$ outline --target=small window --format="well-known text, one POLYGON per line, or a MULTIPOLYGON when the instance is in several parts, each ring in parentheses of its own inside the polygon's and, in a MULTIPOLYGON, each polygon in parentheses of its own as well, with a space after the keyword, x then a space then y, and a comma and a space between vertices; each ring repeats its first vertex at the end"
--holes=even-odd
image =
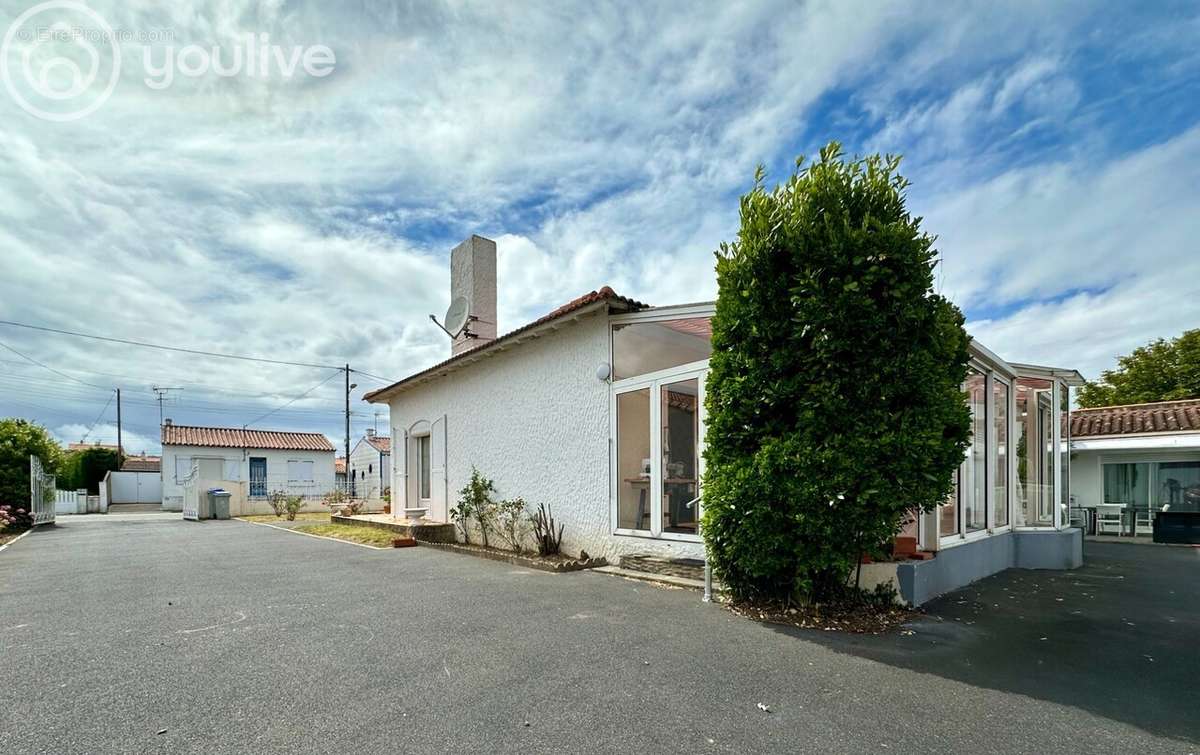
POLYGON ((373 474, 373 464, 369 464, 368 467, 368 473, 373 474))
POLYGON ((309 482, 313 481, 313 473, 314 461, 289 460, 287 464, 289 482, 309 482))
POLYGON ((419 477, 419 498, 423 500, 428 500, 431 496, 431 486, 430 482, 431 468, 431 439, 429 435, 417 437, 418 447, 418 455, 419 463, 418 467, 419 477))

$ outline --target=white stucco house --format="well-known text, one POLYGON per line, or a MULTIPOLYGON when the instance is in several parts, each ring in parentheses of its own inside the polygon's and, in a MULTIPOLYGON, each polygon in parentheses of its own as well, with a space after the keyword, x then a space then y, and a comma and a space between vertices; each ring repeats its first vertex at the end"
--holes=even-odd
MULTIPOLYGON (((444 522, 473 467, 494 480, 500 496, 547 503, 564 526, 564 551, 606 556, 611 562, 630 555, 702 560, 705 552, 698 527, 703 506, 699 483, 703 476, 704 398, 711 344, 712 302, 652 307, 603 288, 577 298, 536 320, 495 338, 495 243, 475 236, 456 247, 451 254, 451 295, 468 300, 473 332, 455 339, 450 358, 364 397, 389 406, 394 448, 392 470, 393 513, 402 517, 405 509, 428 509, 427 518, 444 522)), ((973 341, 971 374, 965 386, 975 420, 975 439, 960 470, 957 495, 938 511, 915 519, 908 534, 916 538, 926 558, 897 565, 894 579, 905 598, 914 604, 1007 567, 1072 568, 1081 562, 1081 535, 1068 520, 1069 458, 1060 449, 1060 429, 1072 386, 1083 382, 1076 371, 1010 363, 973 341)))
POLYGON ((1192 399, 1074 410, 1071 414, 1070 431, 1072 482, 1071 488, 1075 510, 1081 513, 1089 529, 1100 535, 1148 537, 1153 534, 1155 520, 1164 512, 1200 517, 1200 400, 1192 399))
POLYGON ((319 508, 319 499, 335 487, 334 466, 335 448, 328 438, 319 433, 176 425, 167 419, 162 428, 162 506, 163 510, 182 511, 186 480, 191 476, 207 485, 223 487, 232 493, 231 510, 233 514, 268 513, 267 496, 277 490, 304 497, 311 502, 310 508, 319 508))
POLYGON ((377 435, 373 429, 368 429, 363 437, 358 440, 351 451, 347 467, 348 471, 349 492, 356 497, 372 501, 378 501, 384 492, 391 488, 391 438, 377 435))

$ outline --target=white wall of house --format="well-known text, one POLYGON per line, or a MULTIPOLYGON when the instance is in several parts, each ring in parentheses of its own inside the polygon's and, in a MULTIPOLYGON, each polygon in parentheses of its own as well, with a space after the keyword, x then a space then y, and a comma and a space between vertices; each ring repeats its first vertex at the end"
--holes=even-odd
MULTIPOLYGON (((1148 463, 1190 461, 1200 461, 1200 443, 1190 447, 1182 446, 1175 448, 1123 448, 1114 443, 1100 448, 1076 450, 1072 452, 1071 471, 1071 492, 1075 506, 1086 507, 1104 503, 1104 489, 1102 467, 1103 463, 1148 463)), ((1097 440, 1089 440, 1093 445, 1097 440)), ((1159 491, 1150 491, 1156 495, 1159 491)))
POLYGON ((379 499, 383 489, 390 487, 390 454, 381 452, 373 446, 364 438, 360 438, 352 450, 348 467, 351 473, 356 496, 373 500, 379 499))
POLYGON ((164 445, 162 455, 162 506, 163 510, 182 511, 183 488, 180 483, 193 464, 201 466, 201 477, 205 479, 220 479, 229 488, 231 483, 239 487, 241 496, 250 499, 249 458, 265 458, 267 466, 267 492, 285 489, 288 493, 320 496, 334 488, 334 451, 291 451, 172 445, 164 445))
POLYGON ((432 481, 445 487, 445 507, 434 498, 429 516, 446 522, 447 508, 453 506, 473 467, 494 480, 501 498, 523 497, 534 509, 541 501, 551 506, 556 520, 565 524, 563 550, 571 555, 583 550, 612 559, 628 553, 649 553, 673 557, 703 557, 700 543, 614 535, 610 511, 610 385, 596 377, 597 366, 610 360, 608 316, 600 311, 563 324, 561 328, 464 367, 451 374, 408 389, 389 401, 393 448, 393 503, 398 509, 405 505, 401 492, 408 467, 408 507, 426 506, 416 500, 416 445, 411 431, 426 432, 444 416, 445 438, 445 480, 432 481), (408 431, 408 453, 403 452, 408 431))

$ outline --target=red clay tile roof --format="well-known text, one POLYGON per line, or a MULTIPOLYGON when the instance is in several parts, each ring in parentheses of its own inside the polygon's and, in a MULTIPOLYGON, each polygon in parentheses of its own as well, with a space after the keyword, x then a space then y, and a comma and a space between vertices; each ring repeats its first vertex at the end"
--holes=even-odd
POLYGON ((346 458, 340 456, 335 458, 334 464, 335 474, 345 474, 347 469, 346 458))
POLYGON ((366 441, 379 452, 384 453, 391 453, 391 441, 390 437, 376 436, 371 437, 367 437, 366 441))
POLYGON ((157 456, 138 456, 134 457, 126 457, 123 461, 121 467, 121 471, 150 472, 159 472, 161 467, 161 457, 157 456))
POLYGON ((233 428, 203 427, 172 425, 165 425, 162 429, 162 445, 183 445, 237 448, 306 451, 335 451, 334 447, 325 435, 319 433, 276 431, 233 428))
POLYGON ((117 445, 113 444, 87 443, 70 443, 68 446, 68 451, 79 451, 97 448, 115 451, 118 450, 117 445))
POLYGON ((461 353, 381 389, 365 394, 363 400, 370 401, 410 382, 426 376, 458 361, 500 345, 527 331, 578 311, 596 303, 605 302, 618 304, 628 311, 644 310, 649 305, 619 295, 610 286, 605 286, 598 290, 587 293, 556 309, 544 316, 488 342, 461 353))
POLYGON ((1071 438, 1120 435, 1189 432, 1200 432, 1200 398, 1180 401, 1159 402, 1075 410, 1071 412, 1071 438))

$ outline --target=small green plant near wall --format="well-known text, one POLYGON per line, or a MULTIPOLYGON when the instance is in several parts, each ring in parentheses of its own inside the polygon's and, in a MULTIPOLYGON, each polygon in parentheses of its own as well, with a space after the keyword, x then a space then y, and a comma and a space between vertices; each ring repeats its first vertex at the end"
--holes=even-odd
POLYGON ((527 508, 527 504, 523 498, 517 498, 502 500, 496 504, 496 529, 501 536, 508 544, 511 550, 519 552, 524 551, 524 545, 531 527, 531 523, 527 508))
POLYGON ((276 517, 282 517, 287 513, 288 501, 288 494, 284 491, 277 490, 269 493, 267 500, 268 504, 276 517))
POLYGON ((494 498, 496 489, 492 480, 481 475, 479 471, 473 467, 470 481, 460 491, 460 498, 456 506, 450 510, 451 519, 458 526, 466 543, 471 543, 470 532, 472 524, 478 528, 484 546, 489 546, 489 534, 494 525, 496 513, 496 503, 494 498))
POLYGON ((286 498, 284 506, 284 510, 288 521, 295 521, 296 516, 303 507, 304 503, 303 497, 296 495, 291 495, 286 498))
POLYGON ((558 555, 561 551, 562 538, 564 530, 564 525, 555 523, 551 509, 542 502, 537 511, 530 519, 533 527, 539 555, 545 556, 558 555))
POLYGON ((707 428, 704 536, 715 572, 738 600, 790 602, 797 595, 818 603, 840 598, 860 556, 890 542, 908 510, 931 510, 947 498, 970 436, 969 416, 961 387, 966 375, 969 345, 960 310, 934 291, 935 242, 905 208, 906 181, 898 172, 899 158, 876 155, 847 161, 837 143, 830 143, 811 166, 800 161, 786 184, 768 190, 760 167, 752 190, 741 199, 739 237, 717 252, 718 301, 712 322, 713 350, 706 390, 707 428))

